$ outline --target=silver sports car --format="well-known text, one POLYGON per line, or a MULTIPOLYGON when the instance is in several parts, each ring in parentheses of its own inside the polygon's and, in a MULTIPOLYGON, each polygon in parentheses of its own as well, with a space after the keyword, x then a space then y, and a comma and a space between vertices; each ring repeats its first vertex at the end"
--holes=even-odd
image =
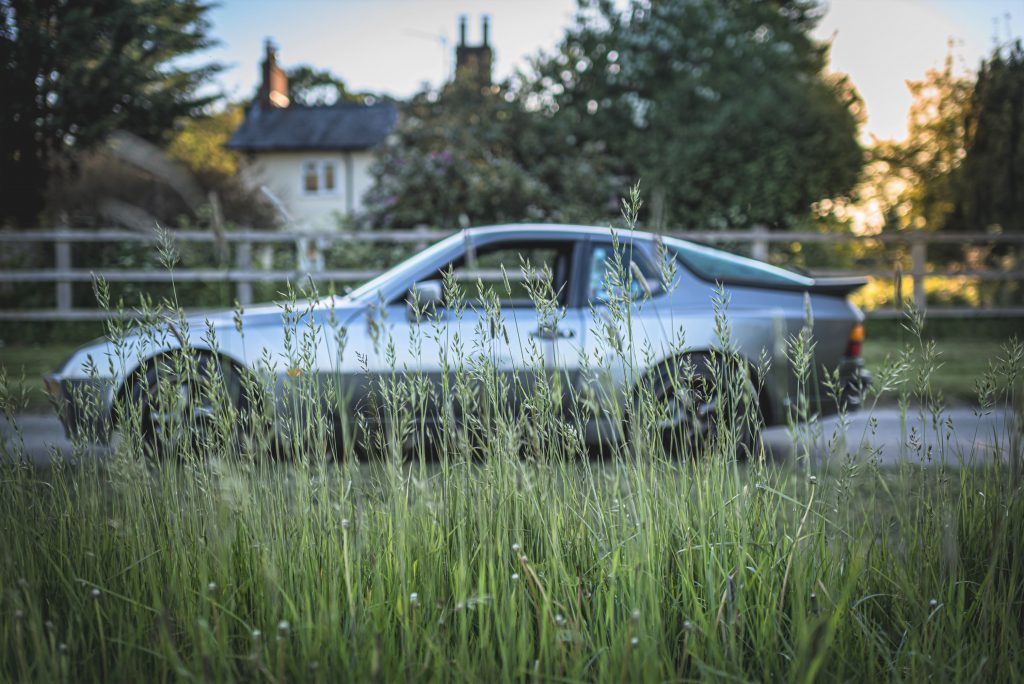
MULTIPOLYGON (((817 279, 684 240, 647 233, 565 225, 505 225, 464 230, 437 243, 345 295, 181 319, 126 332, 119 340, 100 340, 80 348, 45 382, 69 434, 87 433, 103 441, 117 426, 118 406, 133 405, 146 419, 152 433, 160 430, 154 398, 159 361, 185 348, 201 368, 212 359, 239 378, 262 373, 280 415, 289 411, 286 388, 300 374, 343 389, 348 405, 329 410, 356 413, 366 405, 376 380, 414 372, 440 386, 460 356, 486 356, 496 373, 514 375, 537 366, 558 377, 566 412, 599 387, 605 396, 627 404, 639 379, 659 378, 682 360, 699 375, 712 373, 717 351, 726 348, 748 370, 763 425, 779 424, 795 413, 798 393, 810 413, 827 414, 840 407, 858 408, 868 377, 860 357, 864 316, 846 297, 864 283, 858 279, 817 279), (802 373, 793 368, 802 352, 807 367, 802 373), (807 337, 801 351, 793 341, 807 337), (82 398, 96 397, 88 407, 82 398)), ((674 383, 654 383, 666 407, 666 429, 705 420, 719 410, 712 396, 685 395, 674 383)), ((586 428, 589 441, 602 440, 602 415, 598 410, 586 428)), ((512 379, 505 384, 512 406, 531 385, 512 379)))

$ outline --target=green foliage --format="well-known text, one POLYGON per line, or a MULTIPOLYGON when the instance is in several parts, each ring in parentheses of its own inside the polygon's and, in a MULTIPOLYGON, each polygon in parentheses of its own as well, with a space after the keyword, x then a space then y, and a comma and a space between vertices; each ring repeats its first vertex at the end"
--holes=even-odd
POLYGON ((103 140, 112 130, 125 130, 157 143, 167 140, 178 117, 199 114, 215 97, 200 95, 199 90, 221 67, 216 64, 187 67, 178 59, 211 47, 206 14, 210 6, 200 0, 108 0, 86 3, 57 0, 3 0, 0 4, 0 84, 5 103, 0 116, 0 187, 0 221, 32 222, 40 210, 47 183, 56 166, 65 166, 72 152, 87 149, 103 140))
POLYGON ((1005 231, 1024 232, 1024 48, 1019 40, 1007 47, 995 50, 989 60, 982 64, 966 111, 964 156, 956 189, 957 221, 980 230, 999 225, 1005 231))
POLYGON ((749 226, 758 223, 780 228, 805 215, 814 201, 847 193, 855 183, 862 164, 862 152, 856 139, 861 100, 847 79, 823 75, 828 47, 815 43, 810 36, 820 11, 815 1, 721 3, 716 0, 632 2, 624 13, 609 1, 584 1, 576 25, 569 30, 557 54, 538 62, 532 102, 547 109, 577 135, 579 143, 602 143, 627 177, 643 177, 651 190, 655 223, 703 229, 749 226))
POLYGON ((375 227, 410 227, 422 224, 444 226, 515 221, 587 221, 617 208, 616 195, 602 146, 577 142, 564 123, 527 109, 507 84, 480 89, 469 83, 453 83, 439 93, 419 93, 405 107, 398 131, 380 153, 373 171, 374 184, 365 197, 365 222, 375 227))
POLYGON ((321 106, 347 102, 364 102, 367 96, 349 92, 342 79, 327 70, 320 70, 308 65, 300 65, 287 70, 289 98, 292 104, 307 106, 321 106))
POLYGON ((953 53, 949 52, 942 69, 929 69, 922 80, 907 82, 914 100, 908 118, 908 138, 902 142, 878 142, 871 153, 877 164, 873 167, 879 183, 888 183, 894 178, 901 188, 888 209, 889 223, 895 228, 942 228, 954 210, 954 176, 965 155, 965 114, 971 95, 972 83, 969 77, 955 75, 953 53))
POLYGON ((208 115, 189 118, 182 124, 168 144, 167 151, 170 157, 186 164, 193 172, 226 176, 231 176, 238 172, 238 153, 225 148, 225 144, 244 119, 244 113, 241 106, 231 106, 220 112, 208 115))
POLYGON ((1024 121, 1024 50, 1019 42, 998 48, 983 62, 976 76, 957 76, 951 52, 942 69, 929 70, 922 80, 908 83, 914 99, 909 116, 909 136, 904 142, 879 142, 872 151, 875 183, 879 187, 895 181, 899 189, 889 201, 887 224, 893 228, 938 229, 981 231, 997 226, 1006 231, 1024 231, 1024 121))

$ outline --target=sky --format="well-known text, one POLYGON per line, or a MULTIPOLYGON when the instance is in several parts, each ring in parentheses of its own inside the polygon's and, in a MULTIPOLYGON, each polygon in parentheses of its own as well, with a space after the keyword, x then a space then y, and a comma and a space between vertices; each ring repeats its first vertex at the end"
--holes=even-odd
MULTIPOLYGON (((226 94, 237 100, 251 95, 257 85, 264 38, 270 38, 279 46, 279 60, 285 68, 304 63, 331 70, 345 81, 350 90, 379 92, 405 98, 428 84, 435 86, 446 80, 452 69, 459 15, 468 16, 470 44, 479 42, 482 15, 491 17, 491 44, 495 52, 495 74, 498 79, 528 68, 530 58, 542 51, 552 51, 572 19, 576 0, 224 0, 211 13, 212 33, 222 44, 202 55, 228 65, 218 79, 226 94)), ((905 81, 920 79, 928 69, 942 67, 952 38, 957 71, 975 70, 994 45, 994 35, 1001 42, 1024 33, 1024 0, 828 0, 815 37, 832 42, 832 70, 847 73, 864 98, 868 116, 863 138, 902 139, 906 134, 906 118, 911 100, 905 81)))

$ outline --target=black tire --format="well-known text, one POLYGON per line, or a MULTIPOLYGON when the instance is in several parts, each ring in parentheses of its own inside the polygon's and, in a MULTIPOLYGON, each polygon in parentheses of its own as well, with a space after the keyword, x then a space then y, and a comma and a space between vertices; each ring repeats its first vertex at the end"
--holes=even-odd
POLYGON ((206 353, 195 353, 190 359, 179 352, 158 357, 147 364, 144 375, 133 387, 133 399, 138 402, 144 446, 156 459, 181 458, 191 453, 192 457, 204 458, 208 450, 224 447, 224 440, 238 437, 243 426, 240 416, 247 413, 240 373, 230 364, 206 353))
POLYGON ((692 354, 664 363, 653 376, 651 390, 658 412, 656 427, 666 454, 703 459, 727 449, 739 459, 747 457, 751 451, 753 430, 758 404, 755 390, 745 362, 715 354, 692 354))

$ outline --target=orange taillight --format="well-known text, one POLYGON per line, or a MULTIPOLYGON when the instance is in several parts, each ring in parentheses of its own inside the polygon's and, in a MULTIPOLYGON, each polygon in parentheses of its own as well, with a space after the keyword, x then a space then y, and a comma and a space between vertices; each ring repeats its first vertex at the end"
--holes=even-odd
POLYGON ((865 330, 863 324, 857 323, 851 330, 848 341, 848 345, 846 351, 846 356, 852 358, 860 357, 862 352, 862 346, 865 336, 865 330))

